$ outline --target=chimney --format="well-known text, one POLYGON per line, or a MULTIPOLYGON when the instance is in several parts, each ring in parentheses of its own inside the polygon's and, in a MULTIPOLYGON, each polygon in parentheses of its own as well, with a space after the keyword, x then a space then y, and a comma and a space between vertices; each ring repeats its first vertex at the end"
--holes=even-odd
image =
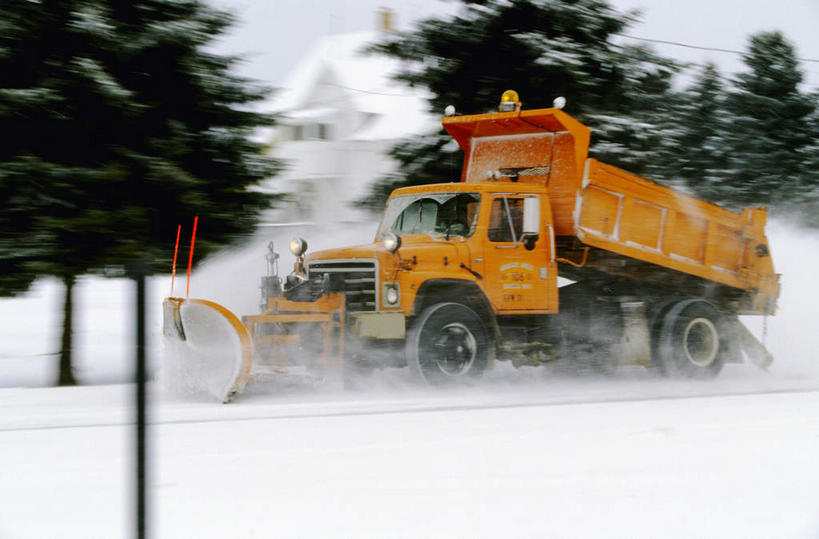
POLYGON ((377 28, 380 32, 387 33, 395 31, 395 14, 393 10, 386 7, 382 7, 377 12, 377 28))

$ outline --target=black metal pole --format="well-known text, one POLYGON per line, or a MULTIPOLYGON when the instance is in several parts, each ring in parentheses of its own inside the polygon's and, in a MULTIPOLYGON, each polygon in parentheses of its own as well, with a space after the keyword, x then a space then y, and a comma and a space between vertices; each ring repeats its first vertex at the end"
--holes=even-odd
POLYGON ((145 345, 146 341, 145 304, 146 287, 145 282, 145 267, 143 263, 135 266, 134 278, 136 282, 136 440, 136 527, 136 539, 145 539, 146 535, 147 512, 146 495, 146 478, 147 474, 146 461, 146 409, 147 405, 146 388, 146 362, 145 345))

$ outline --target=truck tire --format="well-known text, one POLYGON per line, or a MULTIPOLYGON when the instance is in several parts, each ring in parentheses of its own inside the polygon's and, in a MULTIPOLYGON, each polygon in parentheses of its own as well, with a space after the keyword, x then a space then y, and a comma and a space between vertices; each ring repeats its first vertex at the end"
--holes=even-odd
POLYGON ((442 385, 475 379, 481 376, 489 363, 490 355, 490 340, 485 326, 477 313, 465 305, 458 303, 440 303, 431 306, 424 310, 409 332, 406 351, 408 365, 415 375, 432 385, 442 385))
POLYGON ((728 326, 724 318, 714 306, 704 300, 690 299, 676 302, 663 318, 656 349, 658 364, 663 373, 670 376, 689 378, 711 378, 719 373, 730 351, 728 326))

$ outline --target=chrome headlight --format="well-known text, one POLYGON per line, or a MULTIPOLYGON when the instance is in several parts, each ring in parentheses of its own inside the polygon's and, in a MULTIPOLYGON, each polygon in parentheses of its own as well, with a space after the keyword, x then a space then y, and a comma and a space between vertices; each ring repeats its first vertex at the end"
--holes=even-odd
POLYGON ((294 256, 298 257, 302 256, 307 249, 307 243, 303 238, 296 237, 291 240, 289 246, 290 251, 294 256))
POLYGON ((392 232, 385 234, 384 238, 383 243, 386 250, 391 253, 395 253, 399 248, 401 244, 401 238, 392 232))

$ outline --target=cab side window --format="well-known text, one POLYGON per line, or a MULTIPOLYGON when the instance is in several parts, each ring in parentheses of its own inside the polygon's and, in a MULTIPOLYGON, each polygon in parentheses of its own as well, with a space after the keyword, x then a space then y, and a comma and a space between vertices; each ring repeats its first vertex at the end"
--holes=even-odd
POLYGON ((511 198, 503 196, 493 200, 490 216, 490 220, 488 232, 488 240, 494 242, 515 242, 519 240, 522 235, 523 198, 511 198))

